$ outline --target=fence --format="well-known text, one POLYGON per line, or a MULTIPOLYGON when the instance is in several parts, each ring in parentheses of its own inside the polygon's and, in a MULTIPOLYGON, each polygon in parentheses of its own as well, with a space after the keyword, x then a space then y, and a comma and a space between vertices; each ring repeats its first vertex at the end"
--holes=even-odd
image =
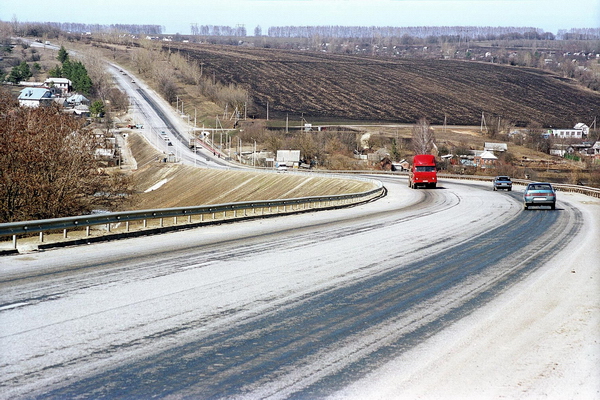
MULTIPOLYGON (((186 207, 118 212, 51 219, 8 223, 0 224, 0 237, 12 236, 12 250, 17 250, 17 238, 30 237, 35 234, 39 234, 39 243, 43 243, 47 232, 62 232, 63 242, 68 238, 69 232, 86 230, 80 242, 88 243, 99 239, 92 239, 91 227, 103 227, 106 233, 117 235, 116 229, 119 229, 118 237, 131 237, 151 233, 150 230, 162 232, 170 230, 180 229, 231 220, 253 218, 271 215, 296 213, 313 210, 328 209, 342 207, 369 201, 384 194, 385 189, 381 181, 369 180, 377 185, 375 189, 359 193, 327 196, 319 196, 285 199, 231 203, 186 207), (135 232, 131 231, 131 223, 142 223, 135 232), (165 223, 165 219, 172 218, 173 222, 168 228, 165 223), (149 221, 158 221, 158 226, 150 227, 149 221)), ((69 241, 69 243, 77 244, 77 242, 69 241)), ((38 248, 44 247, 38 244, 38 248)))

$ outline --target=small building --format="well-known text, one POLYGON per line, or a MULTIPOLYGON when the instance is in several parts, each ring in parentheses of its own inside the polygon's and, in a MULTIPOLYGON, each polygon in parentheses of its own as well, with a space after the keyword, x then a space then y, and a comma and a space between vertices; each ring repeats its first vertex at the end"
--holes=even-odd
POLYGON ((580 140, 588 136, 589 131, 589 127, 582 123, 578 123, 571 129, 549 129, 543 136, 546 138, 574 139, 578 139, 580 140))
POLYGON ((593 145, 594 147, 595 143, 589 142, 584 142, 580 143, 574 143, 568 146, 567 151, 567 153, 572 154, 589 155, 593 155, 594 150, 593 149, 593 145))
POLYGON ((490 151, 505 152, 509 149, 508 148, 506 143, 499 143, 485 142, 484 147, 484 149, 490 151))
POLYGON ((491 151, 486 150, 479 154, 474 157, 474 162, 476 166, 483 169, 488 168, 495 168, 497 163, 498 159, 491 151))
POLYGON ((70 92, 70 88, 72 87, 72 83, 69 79, 65 78, 60 78, 52 77, 52 78, 45 79, 44 84, 51 88, 53 88, 59 91, 62 96, 66 96, 66 94, 70 92))
POLYGON ((567 152, 569 148, 569 145, 565 144, 554 144, 550 150, 550 155, 558 156, 563 157, 567 152))
POLYGON ((32 107, 38 107, 41 105, 48 105, 53 102, 52 93, 49 89, 45 88, 25 88, 20 91, 18 98, 19 106, 32 107))
POLYGON ((300 161, 300 150, 278 150, 276 157, 276 167, 287 167, 298 168, 300 161))
POLYGON ((69 105, 73 106, 84 105, 89 105, 90 103, 89 99, 88 99, 84 96, 80 94, 74 94, 66 99, 66 101, 69 105))

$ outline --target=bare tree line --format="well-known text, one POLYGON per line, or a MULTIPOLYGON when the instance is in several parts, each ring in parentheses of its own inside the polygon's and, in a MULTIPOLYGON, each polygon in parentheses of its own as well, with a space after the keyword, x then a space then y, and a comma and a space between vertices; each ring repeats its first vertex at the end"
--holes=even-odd
POLYGON ((143 34, 154 35, 162 35, 164 27, 159 25, 145 24, 112 24, 108 25, 102 24, 89 24, 69 22, 21 22, 14 20, 10 22, 0 22, 2 24, 10 26, 14 35, 19 36, 44 37, 55 38, 64 33, 98 33, 119 32, 137 35, 143 34))
POLYGON ((396 27, 388 26, 384 27, 370 26, 277 26, 268 28, 268 37, 301 37, 308 38, 318 36, 324 38, 362 38, 385 37, 395 37, 410 36, 420 38, 434 36, 438 37, 443 36, 454 36, 463 38, 477 39, 481 39, 485 38, 489 40, 496 39, 505 35, 516 34, 524 35, 529 34, 533 36, 544 34, 543 30, 532 27, 488 27, 466 26, 427 26, 405 27, 396 27))
POLYGON ((65 23, 61 22, 49 22, 48 25, 56 28, 64 32, 77 33, 101 33, 117 31, 137 35, 141 34, 156 35, 161 35, 163 32, 164 26, 148 24, 112 24, 108 25, 98 24, 88 24, 68 22, 65 23))
POLYGON ((199 25, 194 22, 191 26, 191 34, 194 36, 237 36, 244 37, 247 35, 246 28, 242 25, 234 27, 213 25, 199 25))
MULTIPOLYGON (((439 37, 455 38, 475 40, 510 40, 519 39, 542 40, 595 40, 600 39, 600 28, 582 28, 562 29, 555 35, 538 28, 532 27, 453 26, 415 26, 409 27, 381 26, 353 26, 332 25, 328 26, 273 26, 268 28, 266 36, 274 38, 312 38, 317 37, 325 39, 329 38, 348 39, 388 38, 408 36, 416 38, 439 37)), ((90 24, 70 22, 19 22, 13 19, 10 23, 15 34, 18 35, 39 37, 43 36, 56 37, 62 32, 73 33, 97 33, 120 32, 135 35, 145 34, 152 35, 163 35, 164 26, 152 24, 90 24)), ((218 25, 201 25, 192 22, 190 29, 192 36, 224 36, 243 37, 247 36, 247 31, 244 25, 238 25, 234 27, 218 25)), ((254 36, 261 36, 263 29, 258 25, 254 30, 254 36)))
POLYGON ((203 75, 202 68, 198 60, 191 60, 178 53, 163 50, 161 44, 150 40, 140 40, 140 47, 135 49, 131 54, 131 59, 139 74, 156 82, 158 91, 168 102, 175 102, 178 91, 177 81, 188 85, 192 85, 199 94, 223 108, 242 110, 249 107, 251 102, 247 90, 234 84, 223 84, 210 76, 203 75))

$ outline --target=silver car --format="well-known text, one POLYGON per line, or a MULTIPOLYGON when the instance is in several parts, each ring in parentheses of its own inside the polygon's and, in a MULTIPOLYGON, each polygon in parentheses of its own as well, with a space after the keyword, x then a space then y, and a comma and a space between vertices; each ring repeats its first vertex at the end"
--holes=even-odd
POLYGON ((496 176, 493 181, 493 190, 496 191, 500 189, 505 189, 509 191, 513 190, 512 189, 512 182, 509 176, 496 176))
POLYGON ((556 199, 556 193, 553 187, 550 183, 536 182, 534 183, 529 183, 526 188, 523 195, 524 205, 524 209, 527 210, 531 206, 536 206, 540 205, 549 206, 553 210, 555 209, 556 199))

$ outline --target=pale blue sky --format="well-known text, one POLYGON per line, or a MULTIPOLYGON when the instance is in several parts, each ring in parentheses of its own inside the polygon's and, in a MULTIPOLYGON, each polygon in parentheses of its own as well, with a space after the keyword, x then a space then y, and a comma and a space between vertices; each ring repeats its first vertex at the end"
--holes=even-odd
POLYGON ((242 23, 250 36, 259 24, 265 34, 269 26, 295 25, 394 26, 398 27, 421 26, 532 26, 556 34, 559 29, 583 28, 600 28, 600 0, 170 0, 0 0, 0 21, 11 21, 13 17, 22 22, 69 22, 111 24, 150 24, 164 26, 164 33, 190 34, 190 24, 235 26, 242 23))

